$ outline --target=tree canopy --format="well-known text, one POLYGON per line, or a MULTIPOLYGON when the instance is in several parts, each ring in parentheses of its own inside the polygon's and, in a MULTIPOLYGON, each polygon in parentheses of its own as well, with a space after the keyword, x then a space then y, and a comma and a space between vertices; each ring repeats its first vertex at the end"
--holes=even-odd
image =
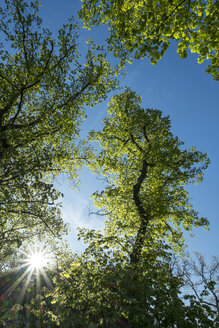
POLYGON ((218 0, 176 0, 170 1, 138 0, 132 1, 128 0, 118 1, 96 0, 82 0, 83 4, 80 12, 79 17, 83 19, 85 27, 89 28, 93 25, 107 24, 110 32, 110 36, 107 40, 114 55, 122 58, 126 58, 133 54, 136 59, 147 57, 151 58, 151 63, 156 64, 166 51, 170 44, 171 40, 177 40, 178 44, 177 52, 181 58, 186 58, 188 49, 193 53, 198 54, 198 63, 203 63, 205 60, 210 61, 206 72, 211 74, 215 80, 219 80, 219 46, 218 42, 219 36, 219 4, 218 0))
POLYGON ((129 89, 113 97, 109 104, 108 116, 104 121, 103 131, 90 133, 90 140, 100 142, 100 151, 94 158, 91 165, 92 169, 106 177, 107 183, 105 190, 94 193, 94 203, 107 218, 106 223, 106 232, 114 236, 126 235, 133 239, 134 245, 131 251, 131 261, 138 261, 144 248, 146 252, 157 247, 166 240, 176 249, 180 250, 183 244, 183 237, 182 228, 189 231, 194 227, 207 226, 209 221, 205 218, 199 218, 197 213, 192 207, 185 186, 190 183, 198 183, 202 180, 203 170, 207 168, 209 161, 206 155, 193 148, 189 150, 183 149, 183 142, 172 134, 170 128, 170 121, 168 117, 162 117, 161 111, 141 108, 141 98, 129 89))
MULTIPOLYGON (((208 219, 200 216, 191 204, 187 186, 201 182, 209 161, 207 155, 193 148, 187 150, 183 142, 171 132, 171 118, 163 116, 160 110, 141 107, 141 97, 128 87, 112 97, 108 106, 108 116, 104 119, 102 131, 91 131, 87 140, 81 140, 79 133, 82 121, 86 118, 85 109, 102 101, 118 84, 115 77, 121 66, 112 67, 108 61, 104 47, 97 46, 91 41, 87 53, 81 59, 78 49, 78 26, 72 17, 58 32, 56 39, 48 29, 42 27, 42 20, 38 15, 39 1, 4 0, 0 13, 0 34, 3 41, 0 45, 0 278, 0 326, 13 328, 34 327, 47 327, 92 328, 96 327, 157 328, 213 328, 218 324, 219 304, 216 281, 219 265, 216 257, 209 268, 201 255, 197 256, 198 263, 189 261, 185 255, 184 232, 200 227, 208 229, 208 219), (86 164, 95 175, 104 179, 104 188, 93 193, 93 213, 103 216, 105 223, 104 231, 79 229, 78 237, 87 245, 81 253, 74 254, 65 243, 58 244, 57 240, 68 230, 62 218, 60 199, 62 195, 55 186, 54 179, 61 174, 68 175, 73 185, 77 184, 78 172, 86 164), (43 270, 27 261, 28 251, 36 246, 51 249, 54 257, 53 263, 43 270)), ((179 39, 178 54, 184 58, 188 47, 199 55, 199 63, 209 58, 211 62, 207 70, 218 81, 218 20, 218 1, 187 0, 181 1, 130 1, 82 0, 83 4, 80 14, 87 28, 92 24, 108 23, 111 35, 108 40, 110 49, 124 61, 134 54, 137 59, 148 55, 154 64, 160 59, 169 45, 171 39, 179 39)))
POLYGON ((74 323, 75 327, 160 327, 164 328, 175 327, 214 327, 217 320, 217 304, 203 298, 216 293, 216 283, 213 277, 218 269, 218 264, 214 265, 209 278, 202 277, 203 291, 200 295, 194 284, 186 263, 176 270, 173 253, 178 251, 182 255, 184 250, 183 229, 191 231, 193 227, 208 226, 207 218, 199 218, 189 201, 188 193, 185 188, 188 183, 199 183, 202 179, 203 171, 207 166, 209 161, 206 155, 193 148, 187 151, 183 146, 183 142, 172 134, 170 128, 170 121, 168 117, 163 117, 159 110, 141 108, 141 98, 131 90, 127 89, 111 99, 102 131, 90 133, 90 140, 98 142, 100 148, 94 152, 89 165, 95 173, 103 175, 106 179, 106 188, 93 194, 94 204, 97 208, 97 214, 106 216, 105 232, 83 229, 79 230, 79 236, 88 246, 81 255, 76 255, 74 259, 60 265, 58 274, 54 276, 54 290, 43 293, 41 302, 44 306, 43 315, 44 322, 51 321, 56 325, 66 325, 74 323), (185 299, 182 292, 188 282, 194 293, 186 293, 185 299))
POLYGON ((88 51, 84 64, 79 61, 80 56, 77 49, 77 26, 72 19, 59 30, 58 39, 53 39, 50 31, 42 27, 42 22, 38 15, 38 0, 29 3, 22 0, 6 0, 0 11, 0 31, 2 39, 0 54, 0 87, 1 91, 0 112, 0 209, 1 216, 0 231, 1 256, 6 256, 11 247, 36 234, 43 236, 46 231, 56 236, 65 231, 57 201, 61 194, 54 187, 50 177, 68 172, 74 181, 77 175, 77 171, 86 156, 86 149, 83 155, 78 141, 79 125, 85 116, 85 106, 92 106, 106 97, 106 93, 117 85, 113 77, 115 72, 106 60, 104 52, 92 45, 92 49, 88 51))
MULTIPOLYGON (((180 328, 214 328, 217 324, 217 317, 218 313, 217 306, 218 299, 209 302, 208 296, 216 293, 216 277, 218 270, 218 261, 210 267, 208 273, 206 263, 201 283, 192 278, 194 271, 187 266, 186 272, 178 271, 173 258, 170 254, 157 258, 152 254, 142 257, 141 261, 134 265, 129 261, 130 258, 118 242, 114 241, 114 246, 112 247, 112 238, 107 237, 98 232, 81 230, 80 235, 89 245, 81 256, 76 256, 74 260, 68 261, 60 269, 59 274, 54 277, 54 290, 48 290, 43 293, 41 303, 43 307, 41 317, 44 323, 53 322, 54 326, 87 327, 121 327, 132 328, 137 327, 141 328, 145 327, 152 328, 160 327, 165 328, 175 327, 180 328), (185 290, 188 276, 193 286, 199 285, 193 292, 185 290)), ((196 264, 196 271, 202 272, 203 262, 196 264)))

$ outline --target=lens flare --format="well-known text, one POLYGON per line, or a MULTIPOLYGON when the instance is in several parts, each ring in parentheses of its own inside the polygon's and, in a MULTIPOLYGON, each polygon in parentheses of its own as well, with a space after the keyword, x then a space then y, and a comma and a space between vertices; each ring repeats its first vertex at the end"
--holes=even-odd
POLYGON ((46 257, 44 253, 40 251, 36 251, 32 254, 31 254, 27 260, 27 264, 33 269, 39 270, 46 266, 47 262, 47 261, 46 257))
POLYGON ((52 286, 50 281, 46 273, 46 271, 52 267, 54 262, 50 251, 44 247, 40 247, 40 245, 33 245, 28 247, 25 252, 21 252, 22 258, 18 261, 20 265, 13 268, 9 273, 17 272, 15 281, 11 282, 5 286, 4 294, 5 298, 13 293, 16 294, 17 300, 16 299, 17 304, 22 304, 23 299, 27 289, 29 285, 35 286, 37 294, 40 294, 41 287, 42 283, 50 287, 52 286), (22 286, 20 291, 17 295, 15 291, 20 285, 22 286))

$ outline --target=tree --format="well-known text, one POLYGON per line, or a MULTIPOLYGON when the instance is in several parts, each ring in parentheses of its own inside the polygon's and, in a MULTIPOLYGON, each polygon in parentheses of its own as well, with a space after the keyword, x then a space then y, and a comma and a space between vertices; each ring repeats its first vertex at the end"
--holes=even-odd
MULTIPOLYGON (((53 279, 53 289, 43 289, 41 296, 41 305, 38 299, 33 300, 28 308, 32 313, 40 317, 42 325, 53 327, 59 326, 79 328, 88 327, 121 327, 132 328, 136 327, 161 328, 214 328, 217 318, 217 313, 212 305, 208 306, 194 293, 183 296, 182 292, 188 282, 189 272, 182 275, 180 270, 175 269, 173 251, 183 252, 183 227, 189 231, 194 226, 208 225, 207 219, 199 218, 189 202, 185 184, 202 181, 203 170, 209 165, 207 155, 193 149, 185 150, 181 141, 171 133, 169 117, 162 117, 161 111, 141 108, 140 97, 127 88, 122 94, 114 96, 109 104, 109 115, 105 120, 102 132, 91 132, 90 139, 99 142, 100 147, 90 159, 90 166, 96 173, 105 175, 107 182, 105 190, 94 193, 94 202, 98 209, 98 213, 107 217, 105 232, 91 230, 79 229, 79 236, 88 246, 81 255, 61 256, 57 269, 49 274, 53 279)), ((215 292, 215 280, 212 275, 211 284, 203 282, 205 286, 215 292)), ((22 317, 24 308, 20 308, 16 313, 22 317)))
POLYGON ((58 39, 53 39, 50 31, 42 27, 42 22, 38 14, 39 1, 26 2, 22 0, 5 0, 0 10, 0 32, 3 41, 0 46, 0 90, 1 94, 0 107, 0 213, 1 217, 0 228, 0 256, 4 258, 26 239, 36 235, 43 237, 47 233, 58 236, 66 230, 61 218, 61 214, 57 201, 61 195, 54 187, 51 177, 64 173, 68 173, 74 182, 77 175, 77 171, 86 157, 86 149, 81 152, 81 146, 78 141, 80 123, 85 117, 85 106, 92 106, 106 97, 106 93, 117 85, 113 77, 115 70, 111 68, 102 49, 92 44, 92 49, 88 51, 84 64, 80 62, 77 47, 77 26, 73 19, 59 30, 58 39))
POLYGON ((204 258, 200 253, 196 253, 196 261, 192 260, 184 259, 180 265, 178 265, 178 274, 183 277, 186 286, 190 288, 194 295, 190 296, 192 300, 196 299, 197 303, 201 303, 206 309, 206 312, 209 308, 214 309, 217 318, 217 323, 219 323, 219 296, 218 291, 219 278, 218 274, 219 268, 219 261, 217 257, 213 257, 210 265, 208 266, 204 258))
POLYGON ((93 0, 82 0, 83 4, 79 16, 84 22, 84 26, 89 28, 93 25, 107 24, 110 32, 110 36, 107 40, 110 47, 116 57, 126 58, 133 53, 136 59, 147 57, 151 58, 151 63, 155 64, 163 55, 169 46, 171 40, 177 40, 178 44, 177 52, 181 58, 186 58, 188 47, 192 53, 198 53, 198 63, 202 63, 206 60, 211 60, 206 72, 211 74, 215 80, 219 80, 219 49, 218 45, 219 33, 219 4, 218 0, 179 0, 165 1, 139 0, 131 1, 127 0, 119 1, 93 0))
POLYGON ((105 190, 93 193, 94 204, 99 210, 99 214, 106 214, 106 235, 117 236, 123 235, 131 239, 130 258, 131 262, 137 262, 144 256, 144 252, 149 253, 156 249, 165 250, 166 240, 175 252, 183 249, 183 229, 191 231, 193 227, 208 226, 208 220, 204 218, 199 218, 198 214, 192 207, 189 201, 189 195, 185 188, 186 184, 202 182, 203 170, 207 168, 209 161, 206 155, 193 148, 189 150, 183 149, 183 142, 173 135, 170 130, 170 122, 169 117, 162 117, 162 113, 158 110, 149 109, 145 110, 141 107, 141 99, 132 91, 128 89, 122 93, 113 97, 109 104, 108 116, 104 121, 103 131, 90 133, 90 139, 99 143, 101 149, 94 157, 90 166, 96 173, 101 174, 106 178, 107 182, 105 190))
POLYGON ((207 219, 198 217, 198 213, 192 209, 185 186, 189 183, 198 183, 202 180, 203 172, 209 161, 206 155, 193 148, 189 150, 184 149, 182 142, 170 132, 170 121, 168 117, 163 117, 159 110, 141 108, 140 97, 127 88, 122 94, 113 97, 109 104, 109 116, 105 119, 102 131, 90 133, 90 140, 99 142, 100 148, 94 153, 89 166, 98 174, 102 174, 106 179, 106 187, 103 191, 94 193, 94 204, 98 209, 98 214, 107 216, 104 234, 99 231, 80 229, 79 236, 88 246, 81 256, 77 255, 74 260, 60 266, 58 275, 54 277, 54 290, 47 292, 43 298, 45 323, 50 319, 56 325, 75 327, 158 327, 164 328, 179 327, 214 327, 217 313, 211 306, 207 308, 200 299, 188 294, 185 301, 182 296, 182 290, 188 281, 172 267, 172 252, 183 252, 183 228, 189 231, 194 227, 209 225, 207 219))
MULTIPOLYGON (((183 328, 214 328, 217 321, 217 313, 214 308, 203 303, 199 298, 188 292, 183 296, 182 292, 186 285, 186 276, 181 275, 181 271, 176 270, 175 259, 168 251, 162 256, 155 257, 156 250, 152 253, 146 255, 136 264, 131 263, 129 254, 121 243, 125 238, 118 239, 104 235, 98 231, 92 231, 81 229, 78 235, 89 245, 81 256, 76 255, 74 259, 66 259, 55 274, 53 282, 54 290, 44 290, 41 301, 41 319, 44 324, 49 324, 53 327, 62 326, 78 328, 89 327, 125 327, 130 328, 138 327, 159 328, 183 328)), ((215 283, 214 277, 212 277, 212 288, 215 283)))

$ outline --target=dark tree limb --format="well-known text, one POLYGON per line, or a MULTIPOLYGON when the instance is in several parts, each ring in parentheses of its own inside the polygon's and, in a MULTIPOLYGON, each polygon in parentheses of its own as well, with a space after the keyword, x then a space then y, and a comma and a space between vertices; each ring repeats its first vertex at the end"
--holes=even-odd
POLYGON ((147 172, 148 164, 146 160, 147 159, 143 159, 142 167, 140 175, 137 180, 137 182, 133 187, 133 198, 139 215, 141 220, 139 229, 136 238, 131 255, 130 260, 131 263, 137 263, 139 260, 141 253, 143 245, 144 238, 147 228, 149 220, 149 218, 142 204, 139 193, 143 182, 147 176, 147 172))

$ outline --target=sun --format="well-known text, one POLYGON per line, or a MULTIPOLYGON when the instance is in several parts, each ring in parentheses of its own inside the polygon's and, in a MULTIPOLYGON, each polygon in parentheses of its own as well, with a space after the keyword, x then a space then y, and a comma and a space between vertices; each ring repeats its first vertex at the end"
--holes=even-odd
POLYGON ((37 273, 44 272, 47 268, 51 266, 51 254, 50 256, 44 247, 44 249, 39 247, 35 247, 27 252, 26 253, 26 259, 23 261, 29 270, 33 272, 35 271, 37 273))
POLYGON ((27 264, 33 269, 39 270, 44 268, 47 264, 47 260, 45 254, 41 251, 36 251, 30 255, 27 259, 27 264))
POLYGON ((19 305, 22 301, 29 284, 33 284, 35 282, 37 294, 40 294, 41 284, 42 282, 48 286, 53 287, 47 275, 46 271, 51 269, 54 265, 54 261, 53 256, 51 250, 41 246, 42 245, 30 245, 25 251, 21 252, 22 259, 18 260, 19 265, 10 271, 14 272, 18 271, 19 273, 17 277, 13 283, 6 289, 5 294, 10 295, 18 286, 22 282, 23 286, 17 296, 17 301, 19 305))

